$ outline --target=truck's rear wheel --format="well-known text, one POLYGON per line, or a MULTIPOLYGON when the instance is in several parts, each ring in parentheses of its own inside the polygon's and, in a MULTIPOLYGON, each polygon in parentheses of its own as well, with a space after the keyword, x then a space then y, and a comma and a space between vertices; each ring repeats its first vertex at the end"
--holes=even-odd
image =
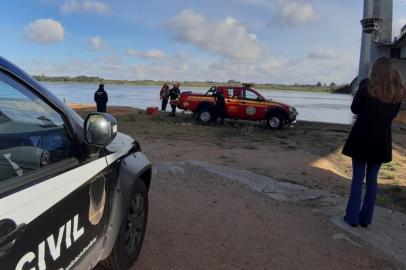
POLYGON ((280 129, 284 126, 285 122, 285 118, 279 113, 274 113, 270 115, 269 115, 266 121, 268 127, 272 129, 280 129))
POLYGON ((214 115, 213 110, 212 110, 208 107, 203 107, 203 108, 199 110, 198 116, 198 120, 204 124, 208 124, 214 121, 214 115))
POLYGON ((114 247, 111 253, 107 259, 103 261, 103 265, 108 268, 114 270, 127 270, 135 263, 141 250, 142 245, 146 230, 148 211, 148 194, 147 189, 143 181, 137 180, 133 189, 126 215, 123 220, 119 234, 114 247))

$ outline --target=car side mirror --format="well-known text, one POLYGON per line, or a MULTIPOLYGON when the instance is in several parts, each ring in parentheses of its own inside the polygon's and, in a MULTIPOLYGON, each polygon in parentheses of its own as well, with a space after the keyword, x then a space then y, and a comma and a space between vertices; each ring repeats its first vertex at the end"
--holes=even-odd
POLYGON ((104 113, 90 113, 86 118, 84 125, 85 139, 88 144, 100 148, 105 147, 113 141, 117 133, 117 121, 112 115, 104 113))

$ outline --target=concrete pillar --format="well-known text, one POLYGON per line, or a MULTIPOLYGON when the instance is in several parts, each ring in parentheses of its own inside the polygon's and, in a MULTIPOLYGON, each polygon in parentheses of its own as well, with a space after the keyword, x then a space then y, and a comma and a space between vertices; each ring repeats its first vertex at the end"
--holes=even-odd
POLYGON ((392 43, 393 39, 392 37, 393 33, 392 34, 393 26, 393 0, 375 0, 374 4, 373 17, 381 18, 383 19, 382 30, 380 34, 379 43, 384 44, 392 43))
POLYGON ((390 57, 390 46, 381 46, 384 44, 388 44, 392 42, 392 34, 393 12, 393 0, 364 0, 364 5, 363 18, 381 18, 383 21, 382 30, 378 37, 378 42, 375 42, 372 35, 362 32, 362 37, 360 58, 358 79, 358 83, 364 79, 369 77, 370 69, 375 59, 381 56, 386 56, 390 57))

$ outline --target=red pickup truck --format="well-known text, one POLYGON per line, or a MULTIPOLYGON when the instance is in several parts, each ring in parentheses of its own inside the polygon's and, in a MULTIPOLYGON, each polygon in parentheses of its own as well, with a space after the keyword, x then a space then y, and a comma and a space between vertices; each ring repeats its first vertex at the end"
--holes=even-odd
POLYGON ((234 119, 238 119, 258 121, 265 121, 268 126, 273 129, 281 128, 286 124, 296 121, 297 112, 295 108, 286 104, 265 99, 262 95, 252 88, 252 85, 244 84, 241 86, 214 86, 210 88, 206 94, 198 94, 190 92, 185 92, 181 94, 177 107, 183 110, 190 111, 197 114, 198 120, 204 123, 209 123, 215 121, 216 116, 215 99, 216 94, 223 93, 226 104, 227 118, 234 119))

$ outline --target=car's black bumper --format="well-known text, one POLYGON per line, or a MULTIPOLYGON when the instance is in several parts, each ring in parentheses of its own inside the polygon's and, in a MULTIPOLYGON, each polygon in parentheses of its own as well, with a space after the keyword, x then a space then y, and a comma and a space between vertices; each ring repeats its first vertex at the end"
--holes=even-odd
POLYGON ((288 123, 291 123, 296 121, 297 119, 298 113, 297 111, 293 106, 289 113, 289 118, 288 123))

